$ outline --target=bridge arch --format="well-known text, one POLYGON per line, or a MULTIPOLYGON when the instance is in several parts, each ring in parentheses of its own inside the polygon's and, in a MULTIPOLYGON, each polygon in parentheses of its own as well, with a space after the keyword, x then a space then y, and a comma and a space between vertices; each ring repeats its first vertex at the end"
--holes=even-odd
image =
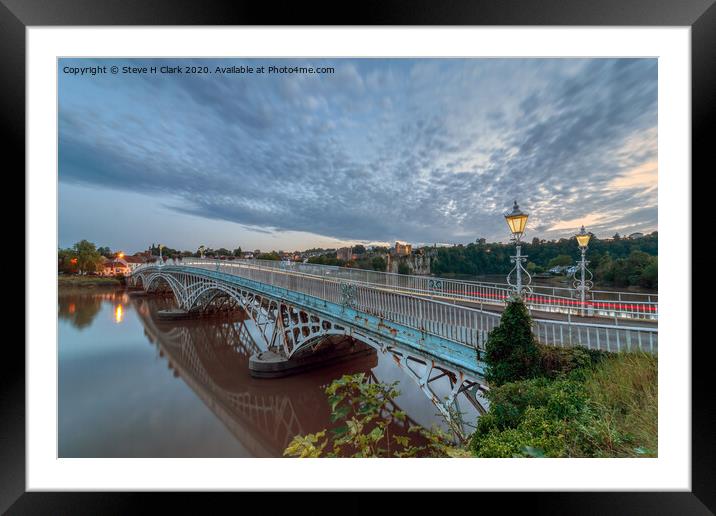
POLYGON ((244 303, 241 298, 240 293, 237 289, 223 285, 217 282, 210 282, 200 284, 191 291, 187 296, 185 310, 192 311, 200 310, 212 302, 217 297, 223 294, 228 296, 237 302, 243 308, 244 303), (210 295, 205 297, 205 293, 210 295))
POLYGON ((155 272, 147 275, 146 277, 142 279, 145 291, 149 292, 160 280, 164 280, 169 286, 175 298, 180 306, 185 305, 186 295, 186 290, 183 285, 176 280, 173 276, 159 272, 155 272))
MULTIPOLYGON (((381 333, 390 332, 392 336, 397 335, 396 323, 383 324, 383 316, 367 311, 365 320, 352 313, 355 309, 350 296, 344 296, 341 290, 339 300, 329 297, 326 303, 325 282, 323 302, 316 302, 316 297, 309 291, 304 299, 293 294, 284 296, 284 290, 288 293, 289 285, 279 284, 279 288, 271 287, 274 278, 261 278, 262 271, 252 273, 248 278, 218 269, 187 266, 158 266, 142 271, 145 290, 149 290, 161 276, 168 283, 183 310, 204 310, 218 296, 223 295, 235 301, 253 321, 267 349, 271 349, 289 359, 314 347, 326 337, 346 336, 380 351, 391 353, 396 362, 420 387, 449 421, 455 420, 449 409, 460 394, 465 394, 472 404, 479 403, 477 396, 481 381, 474 371, 455 361, 437 359, 419 346, 412 347, 381 333), (450 389, 446 396, 439 395, 429 384, 446 376, 450 381, 450 389), (368 322, 368 317, 381 317, 376 330, 374 326, 357 324, 355 320, 368 322)), ((346 341, 330 339, 338 344, 346 341)))
POLYGON ((324 338, 330 336, 351 336, 375 348, 377 344, 366 337, 359 338, 344 327, 330 320, 296 307, 284 301, 274 299, 239 287, 226 285, 210 280, 202 283, 188 295, 184 308, 189 311, 203 310, 219 295, 226 295, 236 302, 256 324, 265 340, 267 348, 279 348, 286 357, 290 358, 299 351, 315 346, 324 338))

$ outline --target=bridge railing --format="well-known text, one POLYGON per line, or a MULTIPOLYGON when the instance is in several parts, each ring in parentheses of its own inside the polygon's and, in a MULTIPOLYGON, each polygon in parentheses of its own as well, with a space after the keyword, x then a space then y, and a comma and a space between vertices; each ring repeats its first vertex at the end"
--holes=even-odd
MULTIPOLYGON (((407 275, 333 266, 295 262, 286 262, 267 260, 230 260, 186 259, 177 263, 220 263, 264 268, 330 278, 408 293, 429 298, 472 303, 481 305, 488 304, 504 304, 512 293, 511 287, 505 284, 459 280, 428 276, 407 275)), ((591 292, 592 298, 583 303, 575 297, 575 290, 557 287, 532 286, 533 292, 524 296, 526 304, 531 310, 579 315, 651 320, 658 320, 658 295, 637 293, 595 290, 591 292)))
MULTIPOLYGON (((379 288, 373 285, 350 282, 330 276, 318 277, 314 275, 297 273, 255 263, 248 264, 228 261, 193 260, 184 261, 181 265, 233 275, 339 304, 349 305, 360 311, 412 328, 475 348, 483 348, 488 334, 499 322, 500 318, 498 314, 436 298, 432 299, 397 290, 379 288)), ((533 332, 540 342, 544 344, 564 347, 579 346, 610 351, 634 350, 657 351, 658 343, 657 329, 652 327, 618 326, 543 319, 533 319, 533 332)))

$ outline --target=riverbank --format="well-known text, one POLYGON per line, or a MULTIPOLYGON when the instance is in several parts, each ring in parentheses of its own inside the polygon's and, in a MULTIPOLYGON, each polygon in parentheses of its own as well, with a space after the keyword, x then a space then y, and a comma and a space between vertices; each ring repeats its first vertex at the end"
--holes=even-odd
POLYGON ((58 286, 61 287, 90 287, 89 288, 101 286, 122 286, 124 283, 121 279, 113 277, 92 276, 70 275, 58 275, 58 286))
POLYGON ((400 393, 392 385, 366 382, 364 376, 346 376, 332 383, 325 391, 332 406, 332 421, 338 422, 339 429, 325 429, 318 433, 294 436, 283 455, 298 457, 406 457, 410 456, 503 458, 524 457, 584 458, 658 457, 658 421, 657 356, 645 353, 612 353, 588 351, 582 348, 544 348, 540 350, 540 375, 534 378, 506 383, 492 388, 487 395, 490 402, 489 411, 477 419, 477 428, 470 437, 456 444, 449 435, 439 430, 414 427, 405 435, 389 434, 386 430, 401 413, 385 416, 384 405, 400 393), (351 399, 350 408, 339 405, 345 399, 351 399), (420 446, 409 437, 422 437, 420 446))
POLYGON ((474 457, 657 457, 658 390, 657 386, 658 360, 655 355, 644 353, 588 353, 578 348, 568 351, 555 348, 542 355, 542 363, 551 362, 543 376, 504 384, 491 390, 487 396, 491 403, 489 412, 480 418, 469 448, 474 457))

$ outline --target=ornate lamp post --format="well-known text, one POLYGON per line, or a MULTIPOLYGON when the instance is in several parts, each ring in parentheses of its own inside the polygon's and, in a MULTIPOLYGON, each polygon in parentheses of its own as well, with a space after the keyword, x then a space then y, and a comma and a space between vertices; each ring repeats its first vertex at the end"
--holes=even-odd
POLYGON ((206 246, 202 245, 198 248, 198 250, 200 254, 200 258, 202 258, 203 260, 204 256, 205 247, 206 246))
POLYGON ((531 277, 522 264, 526 261, 527 256, 521 256, 521 239, 525 230, 527 220, 529 215, 521 211, 516 201, 515 201, 511 212, 504 215, 508 225, 512 234, 512 239, 516 244, 516 255, 511 257, 511 262, 515 263, 515 267, 510 272, 507 277, 508 284, 515 288, 516 293, 519 297, 524 292, 530 291, 529 283, 531 283, 531 277), (527 277, 527 283, 523 287, 522 276, 523 271, 527 277), (509 278, 515 273, 517 283, 513 284, 509 278))
POLYGON ((160 266, 164 265, 162 253, 162 250, 165 246, 163 244, 159 244, 158 246, 159 250, 159 261, 158 265, 160 266))
POLYGON ((585 231, 583 224, 580 231, 576 236, 577 241, 581 254, 581 259, 578 263, 580 270, 580 279, 576 280, 576 270, 575 273, 575 279, 573 284, 580 297, 581 303, 581 315, 585 316, 585 303, 588 290, 592 288, 593 284, 592 279, 592 273, 585 267, 589 263, 585 258, 586 253, 591 235, 585 231), (590 277, 586 277, 587 273, 590 277))

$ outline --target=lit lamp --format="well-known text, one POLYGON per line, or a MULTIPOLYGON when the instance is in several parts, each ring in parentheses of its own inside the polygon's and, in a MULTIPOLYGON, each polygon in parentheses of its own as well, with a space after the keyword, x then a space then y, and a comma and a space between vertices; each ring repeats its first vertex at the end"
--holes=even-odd
POLYGON ((577 241, 581 254, 581 260, 577 263, 580 269, 581 275, 579 280, 576 279, 576 270, 575 273, 575 277, 574 286, 580 296, 581 302, 581 315, 584 316, 587 291, 593 286, 592 279, 592 273, 585 267, 589 262, 584 258, 587 250, 589 241, 591 237, 590 233, 586 232, 583 224, 580 231, 576 236, 577 241), (585 277, 588 273, 589 278, 585 277))
POLYGON ((592 234, 586 232, 584 227, 582 224, 580 232, 576 236, 577 241, 580 248, 586 250, 590 239, 592 234))
POLYGON ((525 230, 527 220, 529 215, 521 211, 516 201, 515 200, 513 207, 512 212, 505 214, 505 218, 512 234, 516 241, 519 242, 525 230))
POLYGON ((529 286, 523 289, 522 278, 522 271, 526 274, 528 279, 527 286, 531 281, 531 277, 527 271, 522 265, 526 260, 527 257, 521 255, 521 247, 520 243, 526 227, 526 223, 529 215, 521 211, 516 201, 515 201, 511 212, 504 215, 509 228, 512 234, 512 237, 516 244, 516 255, 511 257, 511 262, 515 263, 515 267, 510 272, 507 277, 508 284, 515 288, 517 295, 522 295, 523 290, 528 290, 529 286), (510 277, 515 272, 516 280, 515 285, 510 281, 510 277))

